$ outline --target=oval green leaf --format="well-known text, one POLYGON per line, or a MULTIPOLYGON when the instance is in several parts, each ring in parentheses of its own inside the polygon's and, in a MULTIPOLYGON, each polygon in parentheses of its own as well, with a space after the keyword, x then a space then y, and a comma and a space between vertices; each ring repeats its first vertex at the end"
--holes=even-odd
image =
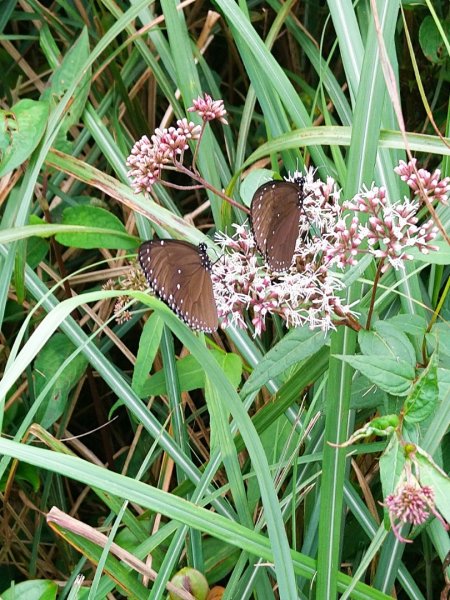
POLYGON ((0 156, 0 177, 2 177, 16 168, 26 161, 30 156, 39 143, 45 131, 49 111, 49 107, 47 101, 37 101, 29 99, 23 99, 13 106, 10 111, 0 111, 0 119, 2 123, 2 133, 1 137, 2 141, 0 156))
POLYGON ((376 385, 386 392, 395 395, 406 395, 411 388, 415 375, 415 371, 411 364, 401 360, 395 360, 383 357, 363 356, 362 355, 352 356, 336 355, 336 357, 351 365, 356 370, 358 370, 376 385))
POLYGON ((99 234, 98 232, 70 233, 61 233, 56 236, 56 240, 61 244, 66 246, 87 249, 99 248, 116 249, 135 249, 139 242, 135 237, 129 235, 121 221, 114 215, 105 209, 90 205, 83 205, 67 208, 63 214, 63 224, 109 229, 112 233, 99 234))

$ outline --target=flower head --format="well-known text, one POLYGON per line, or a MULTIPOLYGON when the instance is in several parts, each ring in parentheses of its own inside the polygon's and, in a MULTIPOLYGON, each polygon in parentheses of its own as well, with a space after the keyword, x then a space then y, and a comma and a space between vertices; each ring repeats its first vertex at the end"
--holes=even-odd
POLYGON ((448 525, 437 510, 435 506, 434 495, 434 490, 429 486, 420 484, 418 480, 412 472, 412 463, 410 459, 407 459, 402 480, 393 494, 388 495, 383 505, 388 509, 391 525, 394 533, 399 541, 404 542, 411 543, 411 540, 406 539, 401 536, 400 531, 401 525, 408 523, 412 525, 421 525, 432 515, 436 517, 443 525, 448 530, 448 525))
POLYGON ((131 312, 125 307, 130 301, 129 297, 125 296, 120 296, 117 300, 114 306, 115 321, 119 324, 123 324, 128 321, 131 320, 132 316, 131 312))
MULTIPOLYGON (((132 261, 129 269, 125 277, 118 280, 108 279, 106 283, 102 286, 102 289, 109 290, 119 289, 124 290, 138 290, 145 291, 149 288, 145 277, 142 271, 138 266, 136 261, 132 261)), ((127 306, 130 302, 130 297, 125 294, 116 299, 113 311, 117 323, 122 324, 131 319, 132 315, 127 306)))
POLYGON ((402 268, 405 260, 412 258, 408 251, 411 247, 415 247, 424 254, 437 248, 430 243, 435 239, 438 230, 430 219, 421 226, 418 222, 417 212, 420 206, 416 200, 411 201, 406 198, 401 202, 390 204, 387 200, 385 188, 373 186, 356 195, 352 200, 343 203, 343 208, 353 212, 351 216, 347 215, 336 224, 334 242, 331 236, 329 247, 325 250, 329 262, 341 268, 355 264, 360 244, 366 239, 368 246, 367 251, 376 258, 384 261, 382 272, 386 270, 390 265, 397 269, 402 268), (368 216, 362 221, 358 215, 362 213, 368 216))
POLYGON ((314 179, 315 169, 309 169, 304 174, 296 171, 286 180, 295 181, 301 179, 305 194, 299 224, 299 233, 291 267, 287 272, 281 274, 270 270, 259 255, 254 238, 246 225, 234 225, 236 231, 232 237, 219 232, 216 238, 223 251, 223 257, 213 265, 212 277, 217 307, 224 326, 232 323, 244 328, 251 321, 256 336, 265 331, 267 318, 271 315, 278 315, 285 321, 287 328, 305 325, 327 331, 335 328, 333 318, 352 314, 349 308, 341 305, 339 293, 342 288, 341 280, 326 265, 326 250, 331 242, 327 239, 333 235, 334 228, 340 217, 339 192, 333 179, 329 178, 324 182, 314 179), (246 321, 246 310, 250 316, 246 321))
POLYGON ((260 335, 265 330, 267 316, 278 314, 285 322, 287 327, 295 327, 305 325, 327 331, 335 328, 332 320, 337 306, 343 312, 348 311, 347 307, 342 307, 337 294, 342 286, 341 281, 323 265, 317 265, 311 258, 315 248, 310 244, 307 250, 301 249, 297 252, 295 264, 286 274, 271 273, 262 262, 258 255, 253 237, 245 227, 235 225, 236 233, 231 237, 222 233, 216 235, 216 239, 223 249, 224 255, 213 265, 212 274, 214 293, 219 315, 223 320, 223 327, 233 323, 240 327, 247 327, 245 312, 249 311, 249 318, 254 328, 255 336, 260 335))
POLYGON ((177 127, 161 128, 156 129, 150 139, 145 135, 134 144, 126 163, 130 169, 127 174, 132 181, 131 185, 136 193, 143 192, 150 192, 154 183, 160 179, 162 170, 169 165, 175 165, 183 162, 184 153, 189 147, 187 141, 192 140, 199 140, 201 128, 185 118, 177 121, 177 127))
POLYGON ((396 173, 400 175, 401 179, 406 182, 409 187, 413 190, 415 196, 419 195, 421 191, 421 187, 427 195, 430 200, 437 200, 444 204, 448 204, 448 194, 450 190, 450 176, 441 180, 441 172, 438 168, 432 173, 423 168, 417 169, 416 167, 417 159, 414 158, 407 163, 401 160, 399 166, 394 169, 396 173))
POLYGON ((153 185, 159 178, 162 165, 164 161, 164 157, 159 155, 154 147, 145 134, 141 139, 136 142, 131 151, 131 153, 127 159, 126 164, 130 169, 126 175, 132 180, 131 185, 136 193, 145 192, 150 192, 153 185))
POLYGON ((177 121, 178 130, 180 134, 184 135, 186 139, 198 140, 200 136, 202 127, 200 125, 196 125, 191 121, 189 121, 185 118, 177 121))
MULTIPOLYGON (((155 182, 161 179, 161 173, 164 168, 176 168, 181 169, 185 152, 189 147, 188 142, 192 140, 200 140, 203 128, 184 118, 177 121, 177 127, 161 128, 156 129, 150 139, 145 135, 135 143, 125 164, 130 168, 127 175, 132 181, 131 185, 136 193, 145 192, 150 192, 155 182)), ((187 110, 196 111, 202 118, 204 122, 217 119, 226 124, 227 122, 224 117, 226 113, 222 100, 214 101, 208 94, 193 101, 194 106, 187 110)))
POLYGON ((213 100, 206 92, 203 97, 199 96, 196 100, 193 100, 193 106, 187 109, 190 112, 196 112, 205 121, 218 120, 224 124, 229 124, 225 118, 226 112, 223 105, 223 100, 213 100))

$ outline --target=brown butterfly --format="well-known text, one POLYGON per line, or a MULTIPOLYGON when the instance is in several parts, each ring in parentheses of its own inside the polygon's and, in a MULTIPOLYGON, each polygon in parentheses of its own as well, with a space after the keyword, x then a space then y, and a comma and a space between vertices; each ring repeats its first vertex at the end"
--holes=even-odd
POLYGON ((206 252, 207 248, 206 244, 201 243, 197 246, 185 241, 175 240, 152 240, 145 242, 140 246, 138 254, 140 263, 149 284, 162 301, 166 303, 191 329, 208 332, 216 331, 218 325, 218 317, 211 276, 211 262, 206 252))
POLYGON ((274 180, 265 183, 258 188, 253 196, 250 209, 251 226, 253 235, 258 249, 271 269, 275 271, 286 271, 291 265, 299 232, 299 224, 304 200, 308 195, 305 189, 305 177, 299 177, 294 181, 274 180))

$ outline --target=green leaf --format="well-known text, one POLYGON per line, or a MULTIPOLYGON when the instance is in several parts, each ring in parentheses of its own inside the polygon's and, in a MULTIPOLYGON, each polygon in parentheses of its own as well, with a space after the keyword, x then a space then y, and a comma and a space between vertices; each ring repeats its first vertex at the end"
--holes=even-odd
POLYGON ((72 247, 88 249, 97 248, 120 249, 134 249, 138 244, 136 238, 127 234, 125 227, 117 217, 105 209, 90 205, 83 205, 67 208, 63 213, 63 224, 102 228, 111 230, 111 234, 101 234, 92 232, 82 233, 61 233, 56 235, 56 239, 60 244, 72 247), (119 231, 120 235, 115 234, 119 231))
POLYGON ((358 339, 362 353, 367 356, 384 356, 395 360, 399 359, 414 365, 416 361, 414 348, 406 334, 389 324, 382 321, 379 321, 374 324, 374 331, 361 330, 358 335, 358 339))
POLYGON ((223 542, 212 537, 205 537, 202 543, 202 548, 204 555, 205 572, 207 576, 208 581, 211 585, 225 578, 235 567, 240 554, 236 548, 229 544, 223 542))
MULTIPOLYGON (((177 521, 176 526, 180 522, 233 545, 256 557, 261 557, 267 561, 274 562, 274 546, 267 536, 245 527, 234 520, 202 507, 174 494, 165 492, 157 487, 114 472, 77 457, 19 443, 0 437, 0 454, 33 464, 41 469, 49 470, 109 493, 119 498, 124 498, 156 513, 160 512, 171 520, 177 521)), ((310 557, 292 550, 292 557, 296 574, 302 577, 314 578, 315 573, 315 561, 310 557)), ((356 588, 359 592, 358 598, 370 598, 388 600, 388 596, 359 582, 356 588)), ((341 592, 351 583, 350 577, 342 573, 338 573, 341 592)), ((225 384, 224 394, 226 401, 228 390, 225 384)), ((83 537, 83 545, 89 542, 83 537)), ((220 378, 220 371, 215 374, 220 378)), ((200 342, 196 348, 201 349, 200 342)), ((173 324, 177 325, 174 317, 173 324)))
MULTIPOLYGON (((424 54, 428 60, 435 64, 442 64, 449 57, 445 47, 445 42, 440 33, 432 16, 426 16, 422 22, 419 31, 419 42, 424 54)), ((450 38, 450 21, 441 19, 440 23, 448 38, 450 38)))
POLYGON ((9 589, 2 592, 1 595, 2 600, 54 600, 57 595, 58 587, 56 583, 49 580, 29 580, 17 584, 13 584, 9 589))
POLYGON ((242 200, 247 207, 250 207, 253 196, 257 188, 267 182, 280 177, 274 171, 266 169, 257 169, 250 172, 241 184, 240 189, 240 195, 242 200))
POLYGON ((421 316, 417 314, 399 314, 395 316, 385 320, 384 322, 407 334, 423 336, 427 327, 427 323, 425 319, 421 316))
MULTIPOLYGON (((64 412, 70 391, 76 385, 86 369, 87 361, 83 355, 77 354, 54 383, 37 413, 36 419, 46 429, 57 420, 64 412)), ((63 333, 55 333, 41 351, 34 362, 35 374, 35 387, 36 397, 40 393, 58 368, 76 349, 63 333)))
MULTIPOLYGON (((439 351, 448 357, 450 356, 450 342, 449 327, 447 323, 436 323, 431 332, 430 337, 437 335, 439 346, 439 351)), ((431 341, 435 344, 435 340, 431 341)))
MULTIPOLYGON (((262 158, 278 152, 306 146, 310 147, 316 144, 321 144, 325 140, 330 144, 345 146, 350 146, 352 130, 349 126, 316 126, 307 127, 283 133, 261 145, 247 157, 242 167, 247 168, 262 158)), ((449 155, 448 142, 442 141, 435 136, 421 134, 409 133, 410 150, 425 151, 437 154, 449 155)), ((379 148, 404 149, 404 144, 401 132, 386 130, 380 130, 379 148)), ((408 248, 408 254, 412 254, 413 248, 408 248)), ((431 252, 427 255, 417 252, 423 256, 431 256, 431 252)), ((432 245, 439 245, 434 240, 432 245)))
POLYGON ((420 484, 429 486, 433 489, 435 496, 435 504, 438 510, 443 516, 446 521, 450 524, 450 505, 449 501, 450 495, 450 480, 446 473, 440 469, 431 456, 417 446, 417 450, 415 457, 420 468, 420 484))
POLYGON ((49 242, 39 237, 33 236, 28 239, 26 248, 27 252, 26 261, 29 266, 33 269, 37 267, 42 260, 47 256, 49 249, 49 242))
POLYGON ((31 465, 24 463, 19 463, 17 470, 14 477, 15 481, 25 481, 31 486, 33 490, 37 493, 40 487, 42 474, 40 470, 31 465))
POLYGON ((439 401, 439 392, 437 372, 437 357, 435 352, 431 357, 428 366, 421 374, 413 389, 406 399, 404 408, 405 416, 405 420, 411 423, 417 423, 423 421, 427 418, 435 411, 439 401))
POLYGON ((47 124, 47 120, 49 112, 49 107, 46 101, 37 101, 29 99, 23 99, 13 106, 10 111, 0 111, 0 122, 1 126, 0 135, 0 178, 18 167, 28 159, 33 151, 38 145, 44 133, 47 124))
MULTIPOLYGON (((189 391, 196 389, 203 388, 205 384, 205 373, 204 369, 192 355, 188 355, 177 361, 177 373, 181 391, 189 391)), ((240 381, 242 373, 242 362, 240 357, 231 353, 227 354, 216 350, 210 350, 211 354, 221 366, 223 371, 234 387, 237 387, 240 381)), ((164 371, 160 370, 143 383, 141 389, 141 397, 145 397, 153 395, 163 395, 167 394, 164 371)))
POLYGON ((222 352, 215 356, 228 380, 230 381, 234 388, 236 388, 239 386, 242 376, 242 362, 241 358, 237 354, 231 353, 222 353, 222 352))
POLYGON ((387 394, 377 386, 374 386, 373 383, 360 373, 357 374, 352 383, 351 396, 350 404, 352 409, 363 409, 375 408, 383 405, 387 394))
MULTIPOLYGON (((43 224, 41 225, 29 225, 21 227, 15 227, 7 229, 0 229, 0 244, 7 244, 18 240, 30 238, 34 236, 43 237, 47 237, 60 235, 62 236, 75 234, 84 238, 87 234, 91 240, 96 235, 98 240, 100 236, 106 237, 110 240, 110 229, 92 226, 57 224, 43 224)), ((127 242, 133 240, 135 248, 139 243, 138 238, 134 238, 127 233, 115 232, 114 236, 127 242)))
POLYGON ((371 357, 359 355, 352 356, 338 355, 336 357, 351 365, 354 369, 358 370, 371 381, 385 391, 395 395, 406 395, 409 391, 413 382, 415 374, 414 368, 408 363, 401 360, 397 360, 381 357, 371 357))
MULTIPOLYGON (((104 564, 104 571, 119 586, 125 597, 137 600, 146 600, 148 597, 148 591, 138 579, 137 573, 119 561, 113 553, 109 553, 104 564)), ((68 529, 66 529, 55 523, 51 523, 51 528, 67 543, 72 545, 79 552, 94 564, 98 564, 101 559, 103 549, 96 543, 91 540, 68 529)))
MULTIPOLYGON (((190 391, 194 389, 198 389, 204 387, 205 378, 203 370, 197 361, 191 354, 182 358, 177 361, 177 370, 180 387, 180 391, 190 391)), ((140 397, 164 395, 167 393, 165 379, 164 370, 162 369, 145 381, 142 385, 140 391, 140 397)))
POLYGON ((148 378, 150 370, 159 347, 163 330, 164 322, 160 315, 155 311, 148 319, 144 326, 140 337, 139 346, 133 373, 132 382, 132 389, 141 397, 147 395, 143 391, 143 387, 148 378))
POLYGON ((220 387, 214 384, 210 377, 206 375, 205 382, 205 398, 210 420, 210 445, 212 453, 219 452, 226 472, 230 488, 230 491, 240 522, 249 526, 251 522, 251 516, 247 498, 246 488, 242 476, 242 467, 239 461, 232 433, 230 429, 230 413, 229 408, 223 399, 220 387))
POLYGON ((0 110, 0 152, 2 153, 7 149, 11 142, 13 133, 17 131, 17 125, 14 113, 10 111, 4 110, 0 110))
MULTIPOLYGON (((51 84, 41 97, 55 103, 60 100, 80 74, 80 65, 84 65, 88 62, 89 56, 89 39, 87 29, 84 28, 77 40, 73 43, 57 69, 55 69, 50 80, 51 84)), ((73 99, 66 112, 57 136, 56 147, 68 151, 66 137, 67 133, 72 126, 78 123, 84 109, 89 93, 91 74, 91 70, 89 67, 86 71, 77 86, 73 95, 73 99)))
POLYGON ((321 330, 317 331, 311 331, 307 326, 291 329, 284 338, 271 349, 258 364, 247 381, 242 391, 243 396, 259 389, 263 386, 271 379, 276 377, 294 365, 297 366, 300 361, 306 359, 314 354, 327 343, 328 338, 321 330))
MULTIPOLYGON (((21 483, 21 488, 23 488, 23 482, 25 482, 29 485, 24 487, 31 487, 36 494, 38 492, 40 487, 42 474, 40 470, 30 464, 19 462, 14 475, 14 480, 21 483)), ((3 474, 0 480, 0 491, 4 492, 6 488, 8 473, 3 473, 3 474)), ((0 574, 0 586, 1 584, 1 572, 0 574)), ((7 424, 5 419, 3 424, 7 424)))
POLYGON ((383 499, 394 492, 399 481, 405 464, 405 455, 402 447, 400 446, 398 436, 394 433, 391 437, 388 445, 379 460, 380 472, 380 478, 382 486, 383 495, 383 499))

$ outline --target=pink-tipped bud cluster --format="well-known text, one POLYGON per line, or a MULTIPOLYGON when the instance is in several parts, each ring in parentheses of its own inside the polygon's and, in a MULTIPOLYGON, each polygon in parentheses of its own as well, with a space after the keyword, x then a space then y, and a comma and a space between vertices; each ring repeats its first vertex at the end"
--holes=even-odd
POLYGON ((430 201, 436 200, 443 204, 447 204, 448 200, 448 194, 450 191, 450 176, 441 180, 441 172, 438 168, 432 173, 425 169, 416 167, 417 160, 415 158, 408 162, 400 161, 399 166, 394 169, 397 174, 401 177, 414 192, 415 196, 420 196, 421 188, 426 194, 430 201))
MULTIPOLYGON (((184 152, 189 148, 188 141, 193 140, 200 140, 203 129, 202 127, 184 118, 177 121, 177 127, 161 128, 156 129, 150 139, 145 135, 135 143, 125 164, 130 168, 127 174, 131 181, 131 185, 136 193, 145 192, 150 192, 155 182, 161 179, 161 173, 164 168, 175 168, 183 163, 184 152)), ((193 106, 187 110, 191 112, 197 112, 204 122, 216 119, 227 125, 225 117, 226 113, 222 100, 213 100, 207 93, 203 98, 199 97, 193 101, 193 106)))
POLYGON ((126 163, 130 169, 127 174, 132 181, 131 185, 136 193, 143 192, 150 192, 153 185, 160 178, 162 169, 168 165, 173 165, 177 162, 182 163, 184 153, 189 147, 187 141, 199 139, 201 127, 185 119, 177 120, 177 128, 173 127, 160 129, 156 129, 150 140, 146 135, 136 142, 126 163))
POLYGON ((411 542, 411 540, 405 539, 401 534, 401 526, 406 523, 415 526, 423 525, 431 516, 435 516, 448 532, 449 527, 446 521, 436 508, 435 501, 435 494, 434 489, 427 485, 422 485, 420 481, 420 470, 417 466, 417 459, 412 455, 411 458, 406 460, 404 469, 401 475, 401 479, 394 493, 388 495, 384 501, 383 505, 387 508, 393 532, 399 541, 404 542, 411 542))
POLYGON ((205 121, 218 120, 224 124, 228 124, 227 120, 225 119, 226 111, 223 104, 223 100, 213 100, 206 92, 203 97, 199 96, 196 100, 193 100, 193 106, 187 109, 190 112, 195 112, 205 121))
MULTIPOLYGON (((329 238, 330 244, 325 254, 330 263, 340 268, 356 264, 356 256, 363 241, 367 241, 367 247, 364 251, 372 254, 375 258, 383 260, 382 272, 386 271, 389 265, 397 269, 402 267, 404 261, 412 258, 410 251, 413 247, 424 253, 437 249, 431 244, 439 231, 431 219, 420 225, 417 215, 419 204, 416 199, 410 200, 405 198, 403 202, 389 203, 384 188, 374 186, 356 195, 353 199, 343 203, 342 209, 353 212, 351 217, 347 214, 343 219, 336 223, 334 241, 332 234, 329 238)), ((434 189, 443 188, 436 181, 434 189)), ((405 162, 400 172, 405 173, 405 162)))

